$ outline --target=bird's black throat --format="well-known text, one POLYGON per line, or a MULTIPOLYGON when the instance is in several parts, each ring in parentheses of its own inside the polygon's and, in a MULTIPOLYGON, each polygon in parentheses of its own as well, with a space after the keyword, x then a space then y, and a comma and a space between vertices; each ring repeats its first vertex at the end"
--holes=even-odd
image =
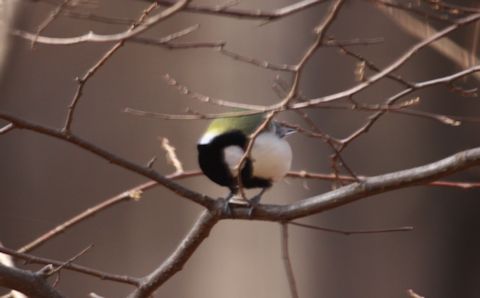
MULTIPOLYGON (((228 166, 225 161, 224 154, 224 149, 229 146, 238 146, 244 150, 246 150, 248 139, 246 135, 239 130, 235 130, 218 136, 213 139, 207 144, 197 144, 198 154, 198 159, 201 170, 208 178, 219 185, 228 187, 233 194, 238 192, 237 178, 233 177, 228 166)), ((251 161, 248 157, 241 172, 241 179, 243 187, 248 188, 267 188, 271 186, 272 182, 266 179, 252 176, 253 170, 251 161)))

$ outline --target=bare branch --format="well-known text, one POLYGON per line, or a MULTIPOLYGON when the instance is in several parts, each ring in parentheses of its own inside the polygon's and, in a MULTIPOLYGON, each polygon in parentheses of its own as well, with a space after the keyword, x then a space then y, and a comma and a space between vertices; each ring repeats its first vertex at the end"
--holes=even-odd
POLYGON ((47 283, 47 282, 44 276, 40 274, 33 272, 16 268, 8 267, 0 264, 0 286, 10 289, 14 289, 30 297, 47 298, 60 298, 65 297, 47 283))
MULTIPOLYGON (((90 218, 102 211, 106 210, 122 202, 125 202, 135 200, 135 194, 137 193, 146 191, 159 185, 156 181, 148 181, 116 195, 96 205, 85 210, 45 233, 29 243, 18 249, 19 253, 28 252, 42 245, 46 242, 89 218, 90 218)), ((168 175, 165 178, 173 180, 182 179, 199 175, 200 171, 184 171, 186 172, 168 175)))
MULTIPOLYGON (((52 23, 62 12, 69 4, 70 0, 63 0, 63 2, 55 8, 39 26, 37 30, 35 35, 38 36, 46 29, 48 25, 52 23)), ((34 46, 36 41, 35 38, 32 42, 32 49, 34 46)))
POLYGON ((365 81, 349 89, 333 94, 322 97, 309 100, 305 102, 295 103, 290 105, 290 109, 294 108, 296 109, 310 107, 310 106, 333 101, 351 96, 363 90, 399 68, 417 52, 432 43, 442 38, 448 34, 464 26, 472 23, 480 19, 480 13, 473 14, 458 20, 455 24, 451 25, 423 40, 413 46, 388 66, 376 74, 370 77, 365 81))
MULTIPOLYGON (((369 177, 362 180, 323 194, 282 206, 274 205, 258 205, 252 217, 245 208, 237 208, 233 209, 232 217, 246 219, 255 219, 273 221, 285 221, 320 213, 367 197, 401 188, 412 186, 425 184, 472 167, 480 165, 480 147, 468 150, 459 152, 441 160, 426 165, 377 176, 369 177)), ((228 217, 225 213, 223 216, 228 217)))
POLYGON ((286 273, 289 286, 290 292, 292 298, 298 298, 299 296, 297 286, 293 269, 290 256, 288 242, 288 223, 284 222, 281 225, 281 244, 282 258, 284 265, 286 273))
MULTIPOLYGON (((395 9, 395 10, 390 9, 386 6, 392 7, 392 2, 381 0, 368 0, 380 4, 376 7, 391 18, 397 26, 409 34, 420 39, 425 39, 433 33, 437 33, 437 30, 432 26, 426 22, 417 19, 410 15, 410 10, 407 11, 395 9)), ((467 67, 465 61, 469 60, 470 55, 464 47, 460 46, 452 39, 445 38, 435 43, 431 44, 432 48, 461 67, 467 67)), ((475 9, 469 12, 480 13, 479 9, 475 9)), ((480 80, 480 74, 477 74, 475 79, 480 80)), ((435 5, 442 5, 437 0, 435 5)), ((399 8, 397 5, 393 7, 399 8)))
POLYGON ((426 297, 421 296, 416 293, 411 289, 410 289, 408 290, 407 291, 407 295, 411 298, 424 298, 426 297))
POLYGON ((335 19, 339 12, 345 0, 336 0, 329 8, 325 16, 320 24, 314 28, 314 32, 316 36, 314 41, 307 50, 300 60, 294 67, 294 75, 293 82, 288 93, 284 99, 277 105, 282 108, 287 106, 292 100, 296 98, 298 94, 298 90, 302 74, 305 67, 307 63, 312 56, 316 51, 322 44, 328 29, 335 19))
MULTIPOLYGON (((411 83, 411 87, 403 90, 387 99, 386 101, 386 105, 391 105, 397 102, 398 100, 411 93, 418 90, 437 85, 445 84, 449 84, 460 78, 471 74, 480 71, 480 65, 474 66, 451 75, 438 78, 422 82, 415 83, 411 83)), ((349 136, 342 140, 344 146, 368 131, 379 118, 385 114, 387 110, 381 110, 371 115, 364 125, 359 128, 349 136)), ((448 117, 444 115, 429 115, 430 119, 432 117, 436 120, 448 125, 458 126, 460 123, 453 117, 448 117)), ((416 112, 410 111, 411 115, 414 113, 418 115, 422 114, 421 112, 417 111, 416 112)), ((428 116, 424 112, 423 116, 428 116)))
POLYGON ((170 144, 168 139, 164 137, 162 138, 161 139, 161 145, 164 150, 165 150, 166 154, 167 161, 175 168, 175 173, 173 174, 180 174, 184 172, 183 166, 176 154, 176 148, 171 145, 170 144))
POLYGON ((310 229, 316 230, 333 233, 340 234, 347 236, 359 234, 375 234, 384 233, 401 232, 412 231, 413 227, 412 226, 408 226, 396 228, 377 229, 363 230, 345 230, 329 228, 312 225, 301 223, 291 221, 287 223, 289 224, 310 229))
POLYGON ((136 164, 120 157, 110 152, 73 134, 66 134, 61 131, 33 123, 11 115, 1 112, 0 113, 0 118, 13 123, 17 128, 30 130, 35 132, 68 142, 94 154, 109 162, 148 178, 156 181, 160 184, 171 190, 181 196, 189 199, 209 209, 214 208, 215 203, 215 199, 199 193, 190 190, 174 182, 150 168, 136 164))
MULTIPOLYGON (((326 0, 303 0, 272 11, 263 11, 256 9, 248 10, 250 9, 242 9, 233 7, 215 6, 210 6, 195 4, 190 4, 184 8, 184 11, 196 13, 208 14, 229 17, 259 20, 274 20, 288 16, 307 9, 315 5, 326 2, 326 0)), ((173 0, 157 0, 157 3, 161 5, 168 6, 172 5, 177 2, 173 0)))
MULTIPOLYGON (((77 82, 78 84, 77 89, 69 106, 68 109, 63 129, 64 132, 69 132, 72 124, 75 111, 77 105, 83 93, 83 90, 86 83, 113 55, 117 51, 124 45, 124 41, 122 40, 109 49, 81 78, 77 78, 77 82)), ((145 19, 149 13, 157 7, 155 3, 150 5, 147 9, 145 9, 139 18, 136 22, 132 24, 128 30, 130 32, 140 25, 145 19)))
POLYGON ((122 41, 142 33, 160 22, 165 20, 184 8, 192 0, 178 0, 173 5, 154 16, 147 19, 141 24, 134 29, 115 34, 107 35, 103 35, 90 32, 80 36, 64 38, 60 38, 41 36, 20 30, 12 30, 11 33, 16 36, 18 36, 31 41, 35 40, 38 43, 57 45, 70 45, 87 42, 117 42, 122 41))
POLYGON ((169 74, 164 74, 163 78, 167 83, 169 85, 175 88, 180 94, 189 96, 191 98, 203 102, 225 107, 229 107, 239 109, 253 110, 257 110, 261 111, 264 107, 258 105, 246 104, 235 102, 225 100, 204 95, 200 93, 194 91, 178 82, 176 79, 169 74))
POLYGON ((219 215, 206 210, 204 210, 194 225, 175 250, 161 265, 150 274, 142 279, 140 287, 139 287, 127 297, 136 298, 148 297, 166 281, 176 273, 182 269, 184 265, 202 242, 207 238, 212 228, 219 221, 219 215))
POLYGON ((11 123, 8 124, 4 126, 5 127, 0 128, 0 135, 6 134, 8 132, 14 129, 16 127, 11 123))
POLYGON ((225 49, 225 47, 221 47, 220 49, 219 47, 219 52, 224 55, 233 59, 259 67, 272 70, 279 71, 293 72, 295 71, 295 67, 291 65, 285 64, 275 64, 271 62, 264 60, 260 60, 242 55, 234 52, 230 50, 225 49))
POLYGON ((102 23, 106 24, 119 25, 130 25, 136 21, 133 19, 114 18, 90 13, 85 13, 67 10, 66 9, 63 13, 64 16, 77 19, 81 19, 93 21, 102 23))
POLYGON ((202 114, 198 113, 192 114, 170 114, 154 112, 139 110, 127 107, 124 110, 126 113, 137 116, 146 117, 154 119, 171 120, 204 120, 221 118, 228 117, 239 117, 249 115, 260 114, 265 112, 263 111, 268 111, 268 109, 262 110, 251 110, 235 112, 230 112, 215 114, 202 114))
MULTIPOLYGON (((11 249, 4 247, 0 247, 0 252, 13 256, 19 259, 25 260, 31 263, 58 266, 58 268, 64 268, 73 271, 96 277, 105 280, 113 281, 121 283, 128 284, 135 286, 138 286, 140 283, 139 279, 127 276, 117 275, 100 271, 98 270, 75 264, 69 261, 65 262, 34 256, 29 254, 21 253, 11 249)), ((0 278, 0 285, 1 283, 1 276, 0 278)), ((50 272, 46 272, 49 273, 50 276, 50 272)))
MULTIPOLYGON (((354 182, 356 181, 354 177, 342 175, 337 176, 333 174, 317 173, 312 173, 304 171, 290 171, 287 175, 287 177, 298 178, 314 179, 323 180, 333 180, 340 179, 347 182, 354 182)), ((426 184, 430 186, 445 187, 450 187, 464 189, 466 190, 471 189, 480 188, 480 182, 451 181, 437 180, 426 184)), ((359 175, 357 178, 363 180, 368 177, 359 175)))
MULTIPOLYGON (((237 173, 241 173, 244 166, 252 151, 255 140, 261 132, 262 132, 266 129, 272 120, 275 115, 272 111, 266 115, 263 122, 257 127, 255 131, 248 136, 248 140, 246 148, 244 153, 242 157, 238 163, 234 168, 237 173)), ((236 178, 239 190, 243 199, 247 199, 243 188, 242 175, 238 174, 236 178)))

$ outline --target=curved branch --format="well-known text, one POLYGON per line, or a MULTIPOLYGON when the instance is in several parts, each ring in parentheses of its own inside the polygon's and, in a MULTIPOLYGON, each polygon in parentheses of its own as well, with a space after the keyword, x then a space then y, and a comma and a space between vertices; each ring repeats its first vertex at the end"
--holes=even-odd
POLYGON ((16 290, 30 297, 45 298, 63 298, 64 296, 51 286, 47 283, 45 278, 42 274, 16 268, 8 267, 0 264, 0 286, 16 290))
POLYGON ((9 121, 18 129, 27 129, 41 134, 50 136, 67 142, 75 145, 98 156, 111 163, 131 171, 155 181, 181 196, 189 199, 192 201, 209 209, 213 209, 215 205, 215 199, 191 190, 176 183, 152 169, 147 167, 141 166, 118 156, 73 134, 65 132, 27 121, 15 116, 0 112, 0 118, 9 121))
MULTIPOLYGON (((277 205, 259 205, 255 208, 252 216, 249 216, 249 210, 246 208, 233 208, 232 217, 246 219, 255 219, 273 221, 285 221, 320 213, 377 194, 383 193, 401 188, 425 184, 468 168, 480 165, 480 146, 472 149, 460 152, 438 161, 418 167, 381 175, 365 178, 358 182, 353 183, 335 190, 290 204, 281 206, 277 205)), ((222 214, 223 218, 228 218, 228 214, 222 214)))
POLYGON ((199 246, 208 236, 211 230, 220 218, 218 214, 205 210, 200 216, 192 228, 175 250, 155 271, 143 278, 140 287, 130 294, 128 297, 133 298, 150 297, 151 294, 173 275, 182 269, 184 265, 199 246))
MULTIPOLYGON (((136 193, 143 192, 158 185, 157 181, 148 181, 116 195, 96 205, 91 207, 69 219, 38 237, 29 243, 18 249, 18 253, 23 253, 28 252, 40 246, 51 239, 83 221, 97 214, 101 211, 123 202, 131 201, 136 193)), ((200 174, 199 171, 188 171, 186 172, 164 176, 168 179, 175 180, 195 176, 200 174)))
POLYGON ((115 34, 107 35, 103 35, 90 32, 80 36, 64 38, 47 37, 20 30, 12 30, 11 34, 39 43, 59 45, 71 45, 86 42, 115 42, 122 41, 142 33, 162 21, 165 20, 184 8, 192 0, 179 0, 171 6, 154 16, 147 19, 137 27, 134 29, 115 34))

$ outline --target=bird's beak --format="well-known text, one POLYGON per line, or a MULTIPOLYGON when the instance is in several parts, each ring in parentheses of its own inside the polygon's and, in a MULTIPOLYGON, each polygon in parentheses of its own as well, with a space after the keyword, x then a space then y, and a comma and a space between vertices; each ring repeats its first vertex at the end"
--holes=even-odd
POLYGON ((295 128, 282 126, 281 137, 283 138, 289 135, 297 132, 297 129, 295 128))

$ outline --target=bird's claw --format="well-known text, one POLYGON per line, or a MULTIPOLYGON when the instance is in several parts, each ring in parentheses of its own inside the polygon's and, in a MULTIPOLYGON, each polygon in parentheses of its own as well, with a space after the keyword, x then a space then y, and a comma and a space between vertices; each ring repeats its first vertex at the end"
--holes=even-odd
POLYGON ((248 200, 234 196, 229 196, 223 200, 225 201, 222 212, 228 217, 232 217, 233 216, 232 207, 231 205, 241 206, 245 206, 249 205, 249 204, 248 200))
POLYGON ((228 217, 232 217, 233 215, 231 204, 232 205, 240 206, 248 208, 247 214, 250 218, 253 214, 254 209, 258 206, 261 199, 261 197, 264 192, 263 190, 262 192, 250 199, 242 198, 244 197, 239 197, 234 195, 230 195, 226 198, 224 200, 223 213, 228 217))
POLYGON ((255 208, 256 207, 257 207, 260 201, 261 197, 262 196, 258 195, 248 200, 249 207, 248 212, 248 217, 251 217, 255 208))

